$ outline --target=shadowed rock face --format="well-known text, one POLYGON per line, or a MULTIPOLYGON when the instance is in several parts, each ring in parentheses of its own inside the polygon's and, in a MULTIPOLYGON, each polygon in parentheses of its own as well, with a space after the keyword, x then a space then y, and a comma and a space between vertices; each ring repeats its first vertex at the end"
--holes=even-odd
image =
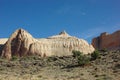
POLYGON ((30 34, 22 29, 18 29, 20 30, 17 30, 13 33, 4 46, 3 50, 2 51, 2 56, 7 58, 10 59, 12 55, 13 57, 13 55, 16 56, 20 56, 20 57, 28 54, 29 49, 29 45, 34 42, 34 40, 30 34))
POLYGON ((119 49, 120 47, 120 30, 118 31, 117 31, 111 34, 106 33, 106 32, 101 34, 100 36, 95 38, 92 40, 92 44, 95 49, 111 49, 109 50, 114 49, 119 49))
POLYGON ((58 56, 65 56, 70 55, 72 54, 72 50, 78 50, 84 53, 85 54, 86 54, 90 53, 94 51, 94 49, 91 44, 90 46, 85 40, 76 38, 77 37, 73 37, 66 33, 65 31, 60 33, 61 34, 53 36, 46 38, 40 39, 36 39, 31 36, 28 32, 22 29, 19 29, 15 31, 8 40, 5 44, 2 50, 2 57, 7 57, 5 58, 9 59, 13 56, 17 56, 22 57, 20 56, 34 55, 38 55, 42 57, 49 56, 53 56, 51 55, 58 56))

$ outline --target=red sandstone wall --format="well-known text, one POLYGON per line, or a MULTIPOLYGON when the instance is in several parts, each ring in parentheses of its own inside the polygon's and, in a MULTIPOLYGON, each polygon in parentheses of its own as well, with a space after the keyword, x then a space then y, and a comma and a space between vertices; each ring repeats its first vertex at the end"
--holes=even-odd
POLYGON ((93 47, 97 49, 104 49, 104 48, 108 49, 119 48, 120 46, 120 30, 118 31, 117 31, 112 34, 103 33, 98 37, 93 39, 92 42, 93 47))

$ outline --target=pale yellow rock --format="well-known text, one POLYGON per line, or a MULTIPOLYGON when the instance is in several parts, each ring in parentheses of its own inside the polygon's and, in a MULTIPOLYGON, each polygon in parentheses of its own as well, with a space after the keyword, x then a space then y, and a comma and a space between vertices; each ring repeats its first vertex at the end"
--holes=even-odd
POLYGON ((38 55, 43 57, 48 56, 63 56, 72 55, 72 51, 75 50, 77 50, 84 53, 85 54, 92 53, 94 50, 93 46, 88 44, 85 40, 81 39, 71 36, 64 31, 57 35, 52 36, 47 38, 37 39, 33 38, 28 32, 22 29, 19 29, 15 31, 8 40, 6 44, 5 45, 5 46, 2 51, 2 56, 3 56, 9 59, 12 57, 10 56, 16 55, 22 57, 20 56, 33 55, 38 55))
POLYGON ((0 44, 5 44, 7 42, 8 38, 1 38, 0 40, 0 44))

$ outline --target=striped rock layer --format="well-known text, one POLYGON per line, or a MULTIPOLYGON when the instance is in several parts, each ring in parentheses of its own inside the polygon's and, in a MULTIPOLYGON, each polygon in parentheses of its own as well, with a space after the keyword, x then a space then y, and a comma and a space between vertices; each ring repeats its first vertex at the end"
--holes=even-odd
POLYGON ((82 52, 85 54, 92 53, 94 50, 93 46, 88 44, 85 40, 81 39, 71 36, 64 31, 60 33, 57 35, 52 36, 47 38, 43 38, 39 39, 33 38, 31 34, 30 34, 26 31, 22 29, 19 29, 15 31, 10 37, 4 45, 3 49, 2 50, 1 56, 7 58, 7 59, 11 59, 12 56, 18 56, 20 57, 30 55, 38 55, 42 57, 49 56, 63 56, 72 55, 72 51, 75 50, 82 52))

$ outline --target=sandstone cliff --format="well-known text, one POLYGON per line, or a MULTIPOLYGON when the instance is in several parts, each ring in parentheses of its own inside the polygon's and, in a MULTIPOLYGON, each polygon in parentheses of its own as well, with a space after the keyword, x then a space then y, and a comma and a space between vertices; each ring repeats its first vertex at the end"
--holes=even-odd
POLYGON ((58 56, 65 56, 70 55, 72 54, 72 50, 78 50, 84 53, 85 54, 86 54, 90 53, 94 51, 94 49, 91 44, 90 46, 85 40, 76 38, 77 37, 73 37, 66 33, 65 31, 60 33, 60 34, 46 38, 40 39, 36 39, 31 36, 28 32, 22 29, 19 29, 15 31, 8 40, 5 44, 3 49, 2 50, 2 57, 5 57, 9 59, 13 56, 17 56, 22 57, 20 56, 34 55, 38 55, 42 57, 49 56, 53 56, 51 55, 58 56))
POLYGON ((93 39, 92 42, 93 47, 97 49, 119 49, 120 47, 120 30, 118 31, 117 31, 111 34, 106 33, 106 32, 101 34, 101 35, 93 39))
POLYGON ((2 50, 4 45, 7 41, 9 39, 5 38, 1 38, 0 41, 0 55, 1 57, 2 50))
POLYGON ((2 45, 6 43, 8 39, 6 38, 1 38, 0 41, 0 45, 2 45))

